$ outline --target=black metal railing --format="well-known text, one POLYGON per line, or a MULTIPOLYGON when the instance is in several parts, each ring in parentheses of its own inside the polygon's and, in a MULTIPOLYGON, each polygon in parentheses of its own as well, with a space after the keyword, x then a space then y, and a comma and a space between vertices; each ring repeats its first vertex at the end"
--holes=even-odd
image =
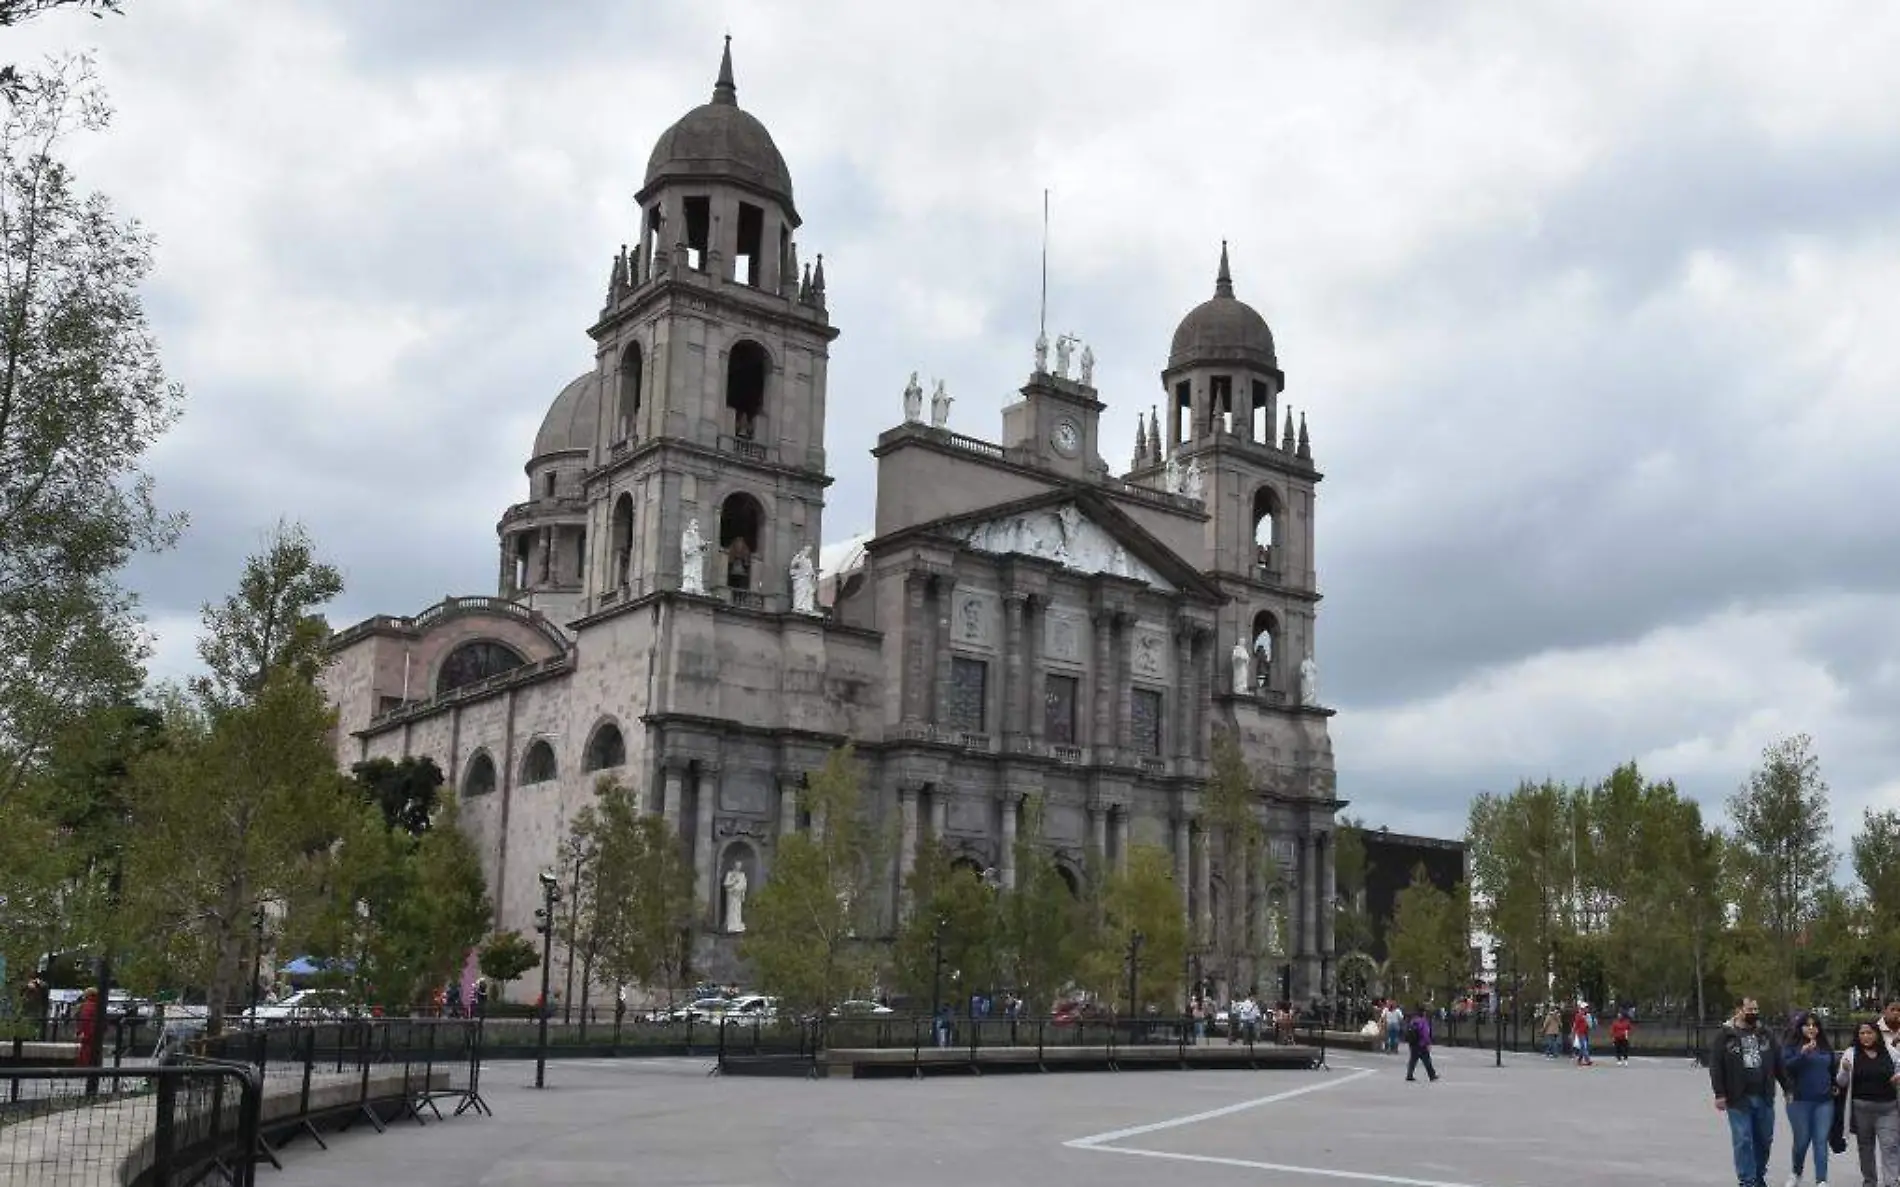
POLYGON ((129 1066, 108 1070, 0 1067, 0 1183, 110 1182, 162 1187, 201 1181, 215 1167, 232 1187, 253 1187, 253 1162, 244 1154, 256 1148, 262 1082, 254 1069, 235 1063, 196 1060, 170 1065, 129 1066))

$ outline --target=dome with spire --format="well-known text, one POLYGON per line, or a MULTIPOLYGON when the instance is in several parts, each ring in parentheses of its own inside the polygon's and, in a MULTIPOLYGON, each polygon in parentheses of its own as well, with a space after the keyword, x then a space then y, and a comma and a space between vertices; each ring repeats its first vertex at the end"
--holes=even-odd
POLYGON ((793 204, 792 184, 787 166, 764 124, 737 105, 728 35, 711 101, 690 111, 660 135, 651 153, 642 193, 667 180, 724 180, 752 188, 780 201, 794 226, 799 222, 793 204))
POLYGON ((569 382, 555 398, 535 438, 531 460, 538 460, 553 454, 573 450, 591 450, 599 407, 600 384, 595 372, 589 371, 569 382))
POLYGON ((1223 362, 1246 363, 1277 371, 1274 342, 1268 323, 1253 307, 1235 298, 1229 265, 1227 245, 1223 239, 1214 296, 1191 310, 1179 324, 1173 336, 1168 365, 1171 370, 1200 363, 1223 362))

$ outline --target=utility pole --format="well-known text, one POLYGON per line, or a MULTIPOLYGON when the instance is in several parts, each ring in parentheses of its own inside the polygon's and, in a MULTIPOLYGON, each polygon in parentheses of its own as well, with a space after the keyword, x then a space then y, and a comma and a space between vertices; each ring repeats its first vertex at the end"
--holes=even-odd
POLYGON ((544 906, 535 913, 535 929, 543 936, 542 983, 538 1019, 538 1029, 535 1088, 545 1088, 545 1069, 548 1041, 549 994, 551 971, 551 952, 554 924, 554 907, 563 899, 558 880, 552 870, 543 870, 539 876, 544 898, 544 906))

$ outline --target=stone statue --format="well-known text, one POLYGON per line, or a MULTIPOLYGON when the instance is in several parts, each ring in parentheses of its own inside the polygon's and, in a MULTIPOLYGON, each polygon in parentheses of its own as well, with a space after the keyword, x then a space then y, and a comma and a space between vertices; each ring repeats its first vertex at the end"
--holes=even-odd
POLYGON ((1095 361, 1091 348, 1085 345, 1080 358, 1080 382, 1085 386, 1092 386, 1092 375, 1095 361))
POLYGON ((1318 706, 1317 685, 1317 664, 1310 653, 1299 665, 1299 701, 1302 706, 1318 706))
POLYGON ((1252 693, 1250 678, 1250 667, 1251 657, 1244 642, 1237 641, 1230 654, 1232 670, 1232 690, 1235 695, 1248 695, 1252 693))
POLYGON ((1066 335, 1058 336, 1055 346, 1056 352, 1056 376, 1067 379, 1073 339, 1066 335))
POLYGON ((1049 344, 1045 331, 1039 331, 1035 344, 1035 374, 1041 374, 1046 373, 1049 344))
POLYGON ((686 593, 701 594, 705 593, 704 562, 706 542, 700 532, 696 517, 690 520, 681 538, 681 590, 686 593))
POLYGON ((919 382, 917 372, 913 371, 910 375, 908 383, 904 390, 903 397, 904 416, 907 423, 920 423, 922 418, 923 391, 919 382))
POLYGON ((1181 467, 1176 457, 1171 456, 1167 459, 1165 473, 1166 489, 1168 493, 1175 494, 1180 493, 1184 479, 1181 467))
POLYGON ((944 381, 938 379, 931 401, 931 425, 935 428, 945 428, 953 398, 947 394, 944 381))
POLYGON ((1203 501, 1205 496, 1205 480, 1200 461, 1196 458, 1190 461, 1183 478, 1182 492, 1189 498, 1198 501, 1203 501))
POLYGON ((736 862, 730 866, 723 879, 725 918, 725 931, 729 933, 741 933, 746 930, 743 915, 745 897, 747 892, 748 880, 742 867, 736 862))
POLYGON ((793 558, 790 568, 793 610, 802 614, 813 614, 817 612, 815 603, 817 579, 816 567, 813 562, 811 545, 807 544, 793 558))

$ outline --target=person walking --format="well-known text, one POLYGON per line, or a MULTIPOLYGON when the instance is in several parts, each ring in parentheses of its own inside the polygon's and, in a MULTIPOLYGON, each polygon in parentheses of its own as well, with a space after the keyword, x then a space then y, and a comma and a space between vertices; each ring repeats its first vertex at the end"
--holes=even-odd
POLYGON ((1715 1109, 1726 1114, 1731 1140, 1733 1163, 1739 1187, 1765 1187, 1774 1127, 1774 1087, 1781 1078, 1780 1047, 1760 1027, 1760 1008, 1754 998, 1744 998, 1728 1023, 1723 1026, 1711 1043, 1708 1059, 1715 1109))
POLYGON ((1856 1137, 1863 1187, 1893 1187, 1900 1182, 1900 1095, 1895 1088, 1900 1075, 1880 1027, 1870 1020, 1857 1025, 1855 1043, 1842 1057, 1835 1082, 1847 1091, 1842 1107, 1848 1111, 1849 1125, 1856 1137))
POLYGON ((1396 1053, 1400 1045, 1405 1021, 1404 1014, 1397 1000, 1393 999, 1387 1003, 1384 1015, 1386 1030, 1386 1049, 1388 1053, 1396 1053))
POLYGON ((1544 1041, 1544 1056, 1552 1061, 1558 1059, 1561 1051, 1563 1030, 1561 1012, 1554 1004, 1545 1015, 1541 1028, 1544 1041))
POLYGON ((1811 1011, 1800 1014, 1784 1040, 1781 1058, 1787 1095, 1785 1108, 1791 1130, 1792 1172, 1786 1187, 1801 1187, 1807 1154, 1812 1153, 1815 1187, 1825 1187, 1828 1176, 1828 1134, 1834 1110, 1835 1059, 1818 1018, 1811 1011))
POLYGON ((1594 1066, 1590 1048, 1590 1033, 1595 1021, 1587 1002, 1579 1001, 1572 1022, 1572 1036, 1577 1067, 1594 1066))
POLYGON ((1610 1031, 1615 1053, 1615 1065, 1627 1067, 1629 1062, 1630 1042, 1634 1023, 1627 1012, 1620 1012, 1612 1024, 1610 1031))
POLYGON ((1409 1051, 1406 1078, 1408 1082, 1415 1081, 1415 1069, 1422 1063, 1431 1082, 1436 1082, 1438 1078, 1431 1056, 1432 1038, 1431 1020, 1424 1005, 1419 1004, 1405 1029, 1405 1040, 1409 1051))

